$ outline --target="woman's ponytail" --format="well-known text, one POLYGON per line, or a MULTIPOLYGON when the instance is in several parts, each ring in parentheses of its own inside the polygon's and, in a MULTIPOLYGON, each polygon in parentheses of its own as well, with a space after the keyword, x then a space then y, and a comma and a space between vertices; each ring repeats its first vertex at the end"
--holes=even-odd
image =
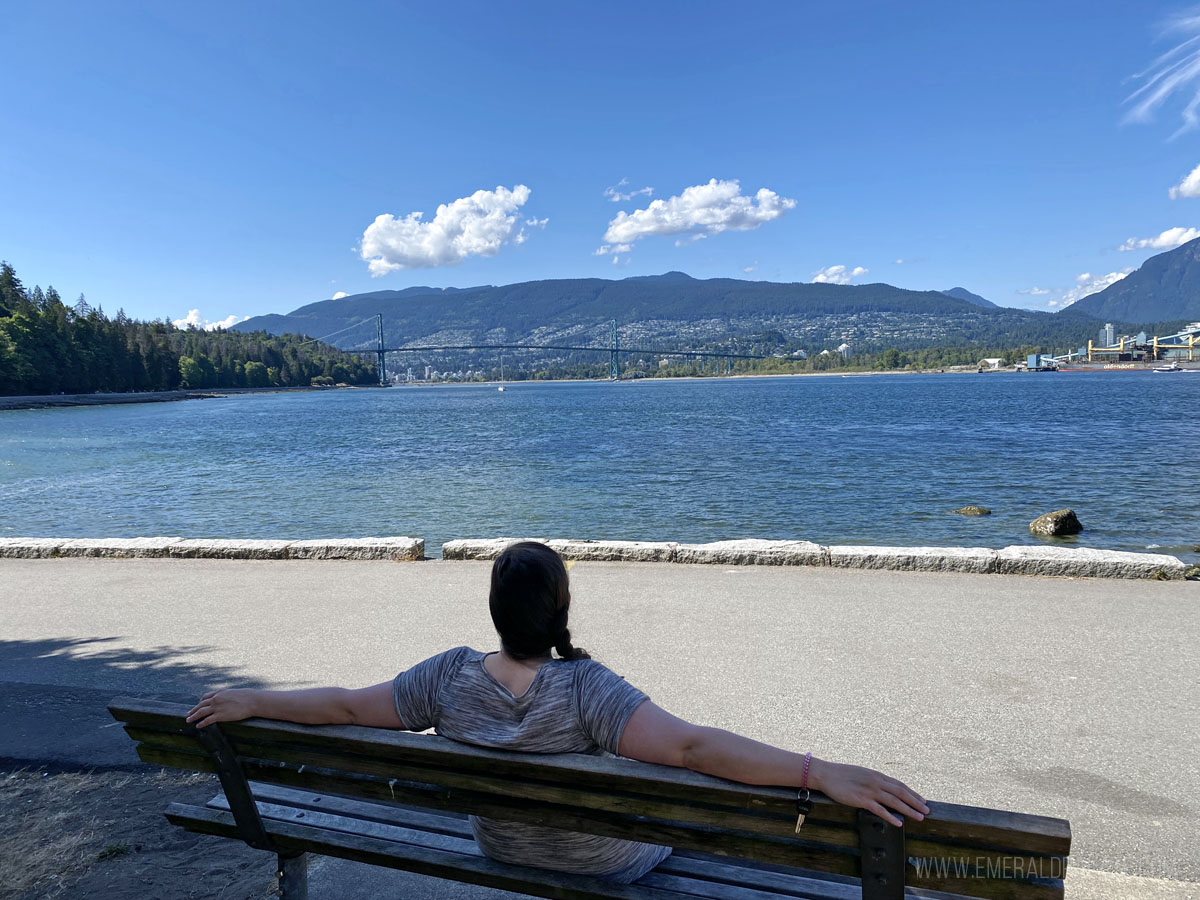
POLYGON ((555 642, 555 649, 560 658, 567 660, 591 659, 587 651, 581 648, 574 647, 571 642, 571 636, 569 628, 564 626, 555 642))

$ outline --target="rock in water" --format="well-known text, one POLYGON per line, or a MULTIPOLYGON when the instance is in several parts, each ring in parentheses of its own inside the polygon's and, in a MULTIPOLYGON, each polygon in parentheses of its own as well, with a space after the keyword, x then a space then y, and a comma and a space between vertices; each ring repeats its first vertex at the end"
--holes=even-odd
POLYGON ((1038 517, 1030 523, 1029 528, 1032 534, 1042 536, 1054 536, 1071 535, 1079 533, 1083 528, 1074 511, 1068 508, 1048 513, 1038 517))
POLYGON ((951 510, 951 513, 967 516, 983 516, 990 515, 992 511, 988 508, 975 505, 969 505, 957 509, 951 510))

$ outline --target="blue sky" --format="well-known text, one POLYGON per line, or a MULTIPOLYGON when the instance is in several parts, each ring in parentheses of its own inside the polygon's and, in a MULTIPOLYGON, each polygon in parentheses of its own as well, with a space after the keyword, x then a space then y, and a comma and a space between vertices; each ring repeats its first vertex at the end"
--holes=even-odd
POLYGON ((590 276, 617 278, 679 269, 697 277, 878 281, 919 289, 965 286, 1003 305, 1057 309, 1082 286, 1116 276, 1200 227, 1200 178, 1183 182, 1200 164, 1200 131, 1184 118, 1196 91, 1191 58, 1149 87, 1165 91, 1132 122, 1155 59, 1200 29, 1167 30, 1169 19, 1196 10, 1157 2, 663 3, 65 3, 9 5, 0 68, 0 252, 23 278, 140 318, 181 318, 194 309, 202 322, 286 310, 343 292, 590 276), (1120 251, 1131 240, 1154 244, 1120 251))

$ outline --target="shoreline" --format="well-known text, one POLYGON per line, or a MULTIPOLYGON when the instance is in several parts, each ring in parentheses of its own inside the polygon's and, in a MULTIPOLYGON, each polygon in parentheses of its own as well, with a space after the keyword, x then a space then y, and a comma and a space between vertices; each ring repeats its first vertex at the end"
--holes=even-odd
POLYGON ((165 391, 111 393, 0 396, 0 412, 7 411, 136 404, 141 403, 173 402, 186 400, 219 399, 234 395, 309 392, 354 389, 377 386, 346 385, 342 386, 279 386, 263 388, 223 388, 165 391))
MULTIPOLYGON (((195 399, 218 399, 236 395, 371 389, 381 388, 478 387, 588 383, 610 383, 614 379, 600 378, 577 378, 465 381, 428 381, 398 382, 389 385, 281 386, 262 388, 222 388, 150 392, 0 396, 0 412, 6 411, 166 402, 195 399)), ((973 365, 912 370, 908 369, 750 373, 733 373, 718 375, 679 375, 616 379, 623 383, 644 383, 746 379, 863 377, 892 376, 990 374, 1025 374, 1014 368, 988 369, 980 370, 973 365)), ((1070 368, 1059 370, 1065 374, 1128 372, 1150 372, 1150 367, 1131 369, 1070 368)))

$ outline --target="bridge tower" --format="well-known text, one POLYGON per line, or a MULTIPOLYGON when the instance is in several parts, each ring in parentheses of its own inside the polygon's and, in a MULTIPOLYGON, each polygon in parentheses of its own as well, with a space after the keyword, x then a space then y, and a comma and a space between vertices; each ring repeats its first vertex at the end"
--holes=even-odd
POLYGON ((610 370, 610 378, 614 380, 619 379, 620 375, 619 350, 619 340, 617 330, 617 324, 615 319, 610 321, 611 331, 610 370))
POLYGON ((387 382, 386 378, 385 357, 382 314, 377 314, 378 361, 379 375, 381 386, 386 386, 387 382))

